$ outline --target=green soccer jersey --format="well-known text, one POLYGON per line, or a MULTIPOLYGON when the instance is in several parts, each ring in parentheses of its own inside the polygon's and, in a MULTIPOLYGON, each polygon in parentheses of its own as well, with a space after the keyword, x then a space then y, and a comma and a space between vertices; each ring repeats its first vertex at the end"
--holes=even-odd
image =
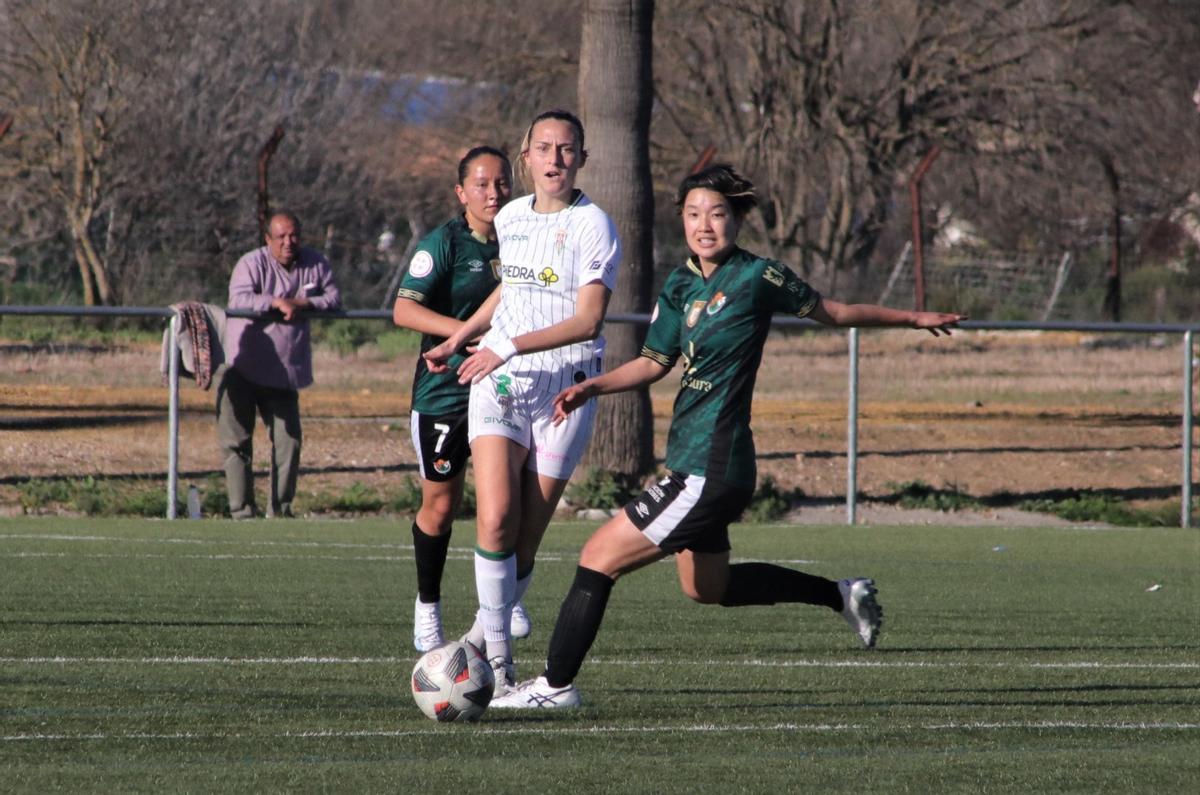
MULTIPOLYGON (((421 240, 398 290, 398 297, 411 299, 440 314, 464 320, 470 317, 498 285, 498 242, 483 241, 473 233, 463 217, 459 216, 438 227, 421 240)), ((449 359, 449 370, 441 374, 430 373, 421 356, 417 358, 413 382, 412 409, 433 416, 463 413, 467 410, 469 387, 458 384, 457 368, 464 358, 460 353, 449 359)), ((439 344, 446 338, 422 334, 421 353, 439 344)))
POLYGON ((711 478, 738 487, 753 488, 756 477, 755 450, 750 426, 752 394, 772 316, 776 311, 804 317, 815 308, 821 296, 783 264, 736 249, 707 281, 693 259, 670 274, 659 296, 641 355, 670 367, 682 355, 685 368, 674 407, 667 445, 666 466, 673 471, 711 478))

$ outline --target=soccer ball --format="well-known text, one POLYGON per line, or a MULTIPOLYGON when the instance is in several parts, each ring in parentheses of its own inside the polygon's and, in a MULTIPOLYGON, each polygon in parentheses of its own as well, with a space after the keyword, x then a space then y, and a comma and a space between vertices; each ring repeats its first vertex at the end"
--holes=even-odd
POLYGON ((464 642, 451 642, 425 653, 417 662, 412 672, 412 689, 415 702, 425 715, 440 722, 478 720, 491 701, 494 685, 494 675, 488 662, 474 645, 464 642))

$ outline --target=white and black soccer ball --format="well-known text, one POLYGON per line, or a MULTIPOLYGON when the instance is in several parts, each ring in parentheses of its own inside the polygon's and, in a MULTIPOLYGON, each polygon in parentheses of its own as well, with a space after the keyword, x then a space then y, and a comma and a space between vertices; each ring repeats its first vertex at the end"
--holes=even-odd
POLYGON ((417 662, 412 672, 412 689, 415 702, 425 715, 440 722, 463 721, 476 721, 483 714, 492 698, 494 686, 494 675, 488 662, 474 645, 464 642, 451 642, 425 653, 417 662))

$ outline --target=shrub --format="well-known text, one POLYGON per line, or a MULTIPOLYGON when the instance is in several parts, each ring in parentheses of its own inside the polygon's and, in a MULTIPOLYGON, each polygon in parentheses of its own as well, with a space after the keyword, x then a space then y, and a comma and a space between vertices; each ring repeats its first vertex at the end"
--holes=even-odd
POLYGON ((983 504, 978 500, 952 486, 947 489, 938 489, 918 480, 901 483, 887 483, 888 487, 894 490, 893 501, 899 506, 906 509, 924 509, 942 511, 954 511, 978 508, 983 504))
POLYGON ((204 484, 200 487, 201 495, 201 507, 202 515, 208 517, 227 516, 230 511, 223 475, 212 474, 208 476, 204 484))
POLYGON ((414 358, 420 349, 421 334, 407 329, 392 328, 378 335, 375 339, 375 344, 382 359, 390 361, 402 358, 414 358))
POLYGON ((70 502, 74 510, 89 516, 103 515, 113 513, 115 508, 115 494, 113 489, 104 485, 91 476, 76 482, 70 502))
POLYGON ((566 501, 574 507, 608 509, 618 508, 640 493, 640 479, 634 477, 619 475, 592 466, 581 477, 571 481, 565 492, 566 501))
POLYGON ((374 342, 385 327, 381 321, 367 320, 333 320, 312 324, 314 340, 331 348, 342 355, 350 355, 365 344, 374 342))
POLYGON ((1174 526, 1179 522, 1179 502, 1168 503, 1153 509, 1140 510, 1131 507, 1124 501, 1114 495, 1101 492, 1081 492, 1073 496, 1058 500, 1050 499, 1027 500, 1019 504, 1019 509, 1051 514, 1072 522, 1100 522, 1122 526, 1174 526))
POLYGON ((375 489, 360 482, 356 481, 339 493, 322 493, 315 496, 309 506, 310 510, 318 512, 333 512, 354 513, 377 512, 384 506, 384 500, 375 489))
MULTIPOLYGON (((114 502, 111 510, 117 514, 160 518, 166 516, 167 502, 165 488, 146 488, 125 495, 114 502)), ((177 516, 186 516, 186 504, 177 498, 176 511, 177 516)))
POLYGON ((765 475, 745 512, 745 520, 758 523, 776 521, 783 517, 798 503, 806 496, 801 489, 797 488, 786 490, 780 490, 773 478, 765 475))

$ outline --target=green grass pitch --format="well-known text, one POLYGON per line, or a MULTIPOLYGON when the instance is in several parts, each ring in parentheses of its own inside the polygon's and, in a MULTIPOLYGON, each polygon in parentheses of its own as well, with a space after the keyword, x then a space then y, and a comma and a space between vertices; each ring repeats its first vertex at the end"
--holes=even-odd
MULTIPOLYGON (((829 577, 874 576, 886 616, 879 649, 864 651, 839 617, 824 609, 798 605, 729 609, 693 604, 678 592, 673 565, 657 564, 617 584, 600 636, 578 680, 586 704, 579 710, 550 713, 488 712, 478 724, 438 725, 421 716, 410 698, 413 568, 408 521, 251 522, 48 519, 0 519, 0 747, 5 791, 156 791, 267 790, 549 792, 1049 791, 1190 791, 1200 779, 1200 530, 1152 529, 736 526, 734 558, 776 561, 829 577)), ((590 525, 567 523, 550 528, 527 602, 536 627, 516 648, 519 676, 538 674, 555 617, 590 525)), ((473 612, 472 525, 458 525, 445 578, 444 609, 450 634, 463 633, 473 612)))

